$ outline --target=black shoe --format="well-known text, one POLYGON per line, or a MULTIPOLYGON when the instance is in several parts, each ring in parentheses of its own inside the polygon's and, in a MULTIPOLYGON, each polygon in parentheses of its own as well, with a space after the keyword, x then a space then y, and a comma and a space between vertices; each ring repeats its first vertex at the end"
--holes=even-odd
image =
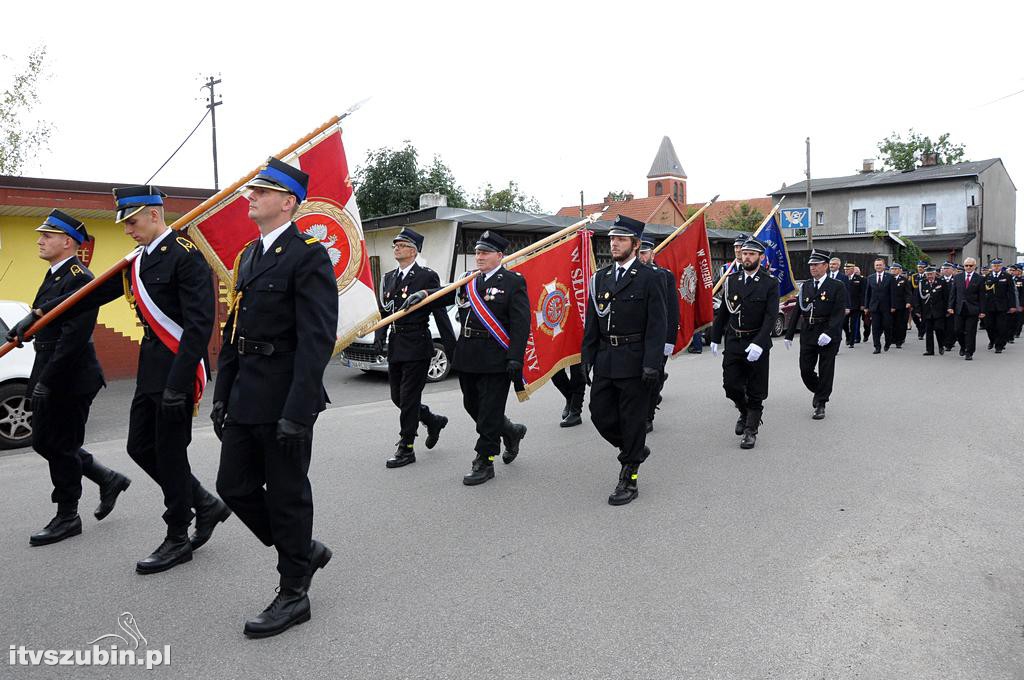
POLYGON ((1011 336, 1008 340, 1009 343, 1011 344, 1015 344, 1015 339, 1012 337, 1011 336))
POLYGON ((934 356, 935 354, 935 352, 927 352, 927 351, 923 353, 922 356, 934 356))
POLYGON ((813 414, 811 419, 817 420, 821 420, 825 418, 825 405, 820 405, 816 406, 813 414))
POLYGON ((566 402, 561 415, 561 420, 565 420, 568 416, 570 412, 572 400, 571 397, 566 399, 566 402))
POLYGON ((506 417, 506 427, 501 436, 505 449, 502 455, 502 460, 504 464, 509 464, 515 460, 519 453, 520 442, 526 436, 527 428, 525 425, 512 423, 506 417))
POLYGON ((399 443, 393 457, 389 458, 386 462, 386 467, 390 469, 402 467, 406 465, 416 462, 413 446, 399 443))
POLYGON ((317 571, 325 567, 329 562, 333 555, 332 551, 320 541, 313 539, 311 543, 310 573, 304 580, 304 587, 308 590, 311 585, 312 578, 317 571))
POLYGON ((567 416, 560 422, 559 426, 563 428, 572 427, 582 424, 581 412, 577 410, 571 410, 567 416))
POLYGON ((310 604, 306 590, 302 585, 284 585, 286 579, 282 576, 282 583, 274 600, 262 613, 253 618, 246 621, 244 628, 245 636, 251 638, 264 638, 280 634, 293 626, 309 621, 311 617, 310 604))
POLYGON ((702 348, 697 348, 691 347, 687 349, 687 353, 694 354, 702 354, 702 348))
POLYGON ((884 345, 884 351, 887 352, 888 352, 891 346, 892 345, 888 343, 884 345))
POLYGON ((987 349, 991 351, 994 347, 994 343, 989 342, 987 349))
POLYGON ((1000 347, 996 347, 996 348, 994 351, 995 354, 1000 354, 1003 352, 1003 348, 1000 347))
POLYGON ((137 563, 136 570, 138 574, 150 574, 162 572, 170 569, 175 566, 192 560, 193 548, 186 533, 175 535, 168 535, 156 550, 150 555, 137 563))
POLYGON ((196 513, 195 530, 189 540, 192 550, 197 550, 210 540, 217 525, 227 520, 231 514, 230 508, 220 499, 204 490, 205 498, 198 502, 195 509, 196 513))
POLYGON ((463 484, 471 486, 482 484, 495 477, 493 462, 493 456, 482 457, 478 455, 473 461, 471 472, 463 477, 463 484))
POLYGON ((744 433, 747 417, 747 413, 741 413, 735 424, 735 434, 738 436, 742 436, 744 433))
POLYGON ((853 348, 855 347, 854 343, 847 343, 847 346, 852 349, 853 348))
POLYGON ((873 351, 873 354, 877 354, 881 353, 881 348, 879 347, 875 347, 873 351))
POLYGON ((964 357, 966 361, 971 361, 973 360, 973 356, 972 354, 968 354, 964 357))
POLYGON ((963 357, 966 353, 964 349, 962 347, 959 351, 959 356, 963 357))
POLYGON ((82 533, 82 523, 76 509, 72 511, 60 512, 40 531, 30 536, 30 546, 41 546, 55 543, 82 533))
POLYGON ((938 349, 938 353, 940 356, 945 354, 945 350, 944 348, 940 346, 938 349))
POLYGON ((628 504, 638 496, 637 480, 638 474, 638 466, 632 465, 624 465, 621 469, 617 485, 612 493, 608 498, 609 505, 618 506, 628 504))
POLYGON ((131 483, 129 478, 110 469, 108 476, 99 485, 100 501, 94 512, 94 516, 97 520, 101 520, 108 516, 115 506, 119 494, 128 489, 131 483))
POLYGON ((427 436, 425 440, 425 445, 427 449, 432 449, 437 444, 440 433, 448 423, 448 418, 444 416, 435 416, 432 424, 427 426, 427 436))
POLYGON ((653 432, 654 428, 652 420, 646 420, 645 423, 645 433, 649 433, 653 432))
POLYGON ((742 440, 740 445, 741 449, 751 449, 755 447, 756 443, 756 439, 761 421, 762 410, 758 410, 750 409, 748 412, 742 440))
POLYGON ((896 344, 895 347, 897 349, 902 349, 902 344, 896 344))

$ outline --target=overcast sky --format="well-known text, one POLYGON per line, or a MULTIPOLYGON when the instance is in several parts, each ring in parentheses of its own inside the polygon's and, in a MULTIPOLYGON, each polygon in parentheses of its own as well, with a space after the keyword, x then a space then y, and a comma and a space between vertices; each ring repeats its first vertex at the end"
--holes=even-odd
MULTIPOLYGON (((50 149, 24 170, 26 175, 128 183, 146 181, 203 115, 201 75, 220 74, 224 104, 217 109, 221 186, 229 183, 281 148, 358 100, 372 98, 343 128, 351 167, 363 163, 367 150, 411 141, 427 160, 437 152, 471 194, 487 181, 499 186, 513 178, 549 212, 580 200, 599 201, 609 189, 626 189, 645 196, 645 176, 663 135, 671 137, 687 175, 689 199, 756 197, 803 178, 806 136, 812 139, 812 175, 820 177, 854 173, 888 133, 914 128, 935 138, 944 131, 966 146, 969 160, 1001 157, 1014 181, 1024 190, 1024 94, 989 103, 1024 88, 1020 6, 1010 2, 703 2, 368 2, 16 3, 4 5, 1 76, 8 76, 35 44, 49 49, 41 116, 57 126, 50 149)), ((213 186, 208 121, 153 183, 184 186, 213 186)))

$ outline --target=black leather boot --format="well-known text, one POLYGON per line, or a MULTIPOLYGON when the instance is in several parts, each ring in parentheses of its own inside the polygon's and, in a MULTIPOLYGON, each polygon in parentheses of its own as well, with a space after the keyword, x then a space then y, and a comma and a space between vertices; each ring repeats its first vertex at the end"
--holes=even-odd
POLYGON ((192 560, 193 549, 185 530, 170 532, 157 549, 150 555, 137 563, 136 570, 138 574, 152 574, 169 570, 175 566, 192 560))
POLYGON ((282 576, 276 597, 270 605, 255 617, 246 621, 244 628, 244 635, 250 638, 262 638, 277 635, 296 625, 309 621, 311 617, 309 600, 303 577, 286 577, 282 576))
POLYGON ((811 419, 820 420, 825 419, 825 403, 819 404, 814 404, 814 412, 811 419))
POLYGON ((127 477, 98 463, 94 460, 88 470, 83 469, 83 476, 96 483, 99 487, 100 502, 94 512, 94 517, 98 520, 104 519, 114 509, 118 496, 130 486, 131 480, 127 477))
POLYGON ((308 590, 311 585, 312 578, 318 570, 324 568, 329 562, 333 555, 332 551, 320 541, 313 539, 311 542, 310 573, 304 580, 304 587, 308 590))
POLYGON ((471 472, 463 477, 463 483, 470 486, 482 484, 494 477, 493 456, 478 456, 473 460, 471 472))
POLYGON ((388 469, 397 468, 416 462, 414 450, 412 444, 405 444, 399 441, 395 454, 385 462, 388 469))
POLYGON ((30 536, 30 546, 40 546, 52 544, 82 533, 82 524, 77 508, 77 503, 61 503, 54 518, 40 531, 30 536))
POLYGON ((196 499, 196 513, 195 530, 190 539, 192 550, 196 550, 203 546, 212 536, 214 530, 218 524, 227 520, 231 514, 230 508, 221 500, 200 487, 200 499, 196 499))
POLYGON ((501 436, 505 449, 502 455, 503 463, 508 464, 512 462, 518 455, 521 440, 526 436, 527 428, 525 425, 512 423, 506 416, 504 427, 501 436))
POLYGON ((572 394, 570 397, 566 398, 566 402, 561 415, 561 420, 565 420, 568 416, 570 412, 572 400, 572 394))
POLYGON ((637 485, 638 469, 638 465, 623 465, 620 473, 618 482, 613 493, 609 496, 608 501, 609 505, 618 506, 628 504, 638 496, 638 489, 637 485))
POLYGON ((427 435, 425 441, 425 445, 427 449, 433 449, 437 443, 441 432, 448 423, 448 418, 444 416, 432 414, 425 406, 421 406, 421 421, 427 426, 427 435))
POLYGON ((560 426, 564 428, 576 426, 582 424, 582 418, 581 418, 584 395, 575 393, 569 398, 567 409, 564 413, 560 426))
POLYGON ((747 417, 747 412, 741 410, 738 418, 735 425, 735 434, 738 436, 742 436, 746 427, 747 417))
POLYGON ((747 419, 743 434, 743 438, 740 445, 741 449, 751 449, 755 447, 756 443, 756 437, 758 433, 758 429, 761 422, 762 409, 748 409, 747 419))

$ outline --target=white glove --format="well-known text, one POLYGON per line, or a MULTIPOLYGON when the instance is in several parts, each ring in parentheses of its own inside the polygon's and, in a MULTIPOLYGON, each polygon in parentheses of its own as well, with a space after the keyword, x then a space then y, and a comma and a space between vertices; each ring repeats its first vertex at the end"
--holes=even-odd
POLYGON ((819 337, 817 341, 818 346, 824 347, 830 343, 831 339, 829 335, 822 333, 819 337))
POLYGON ((752 343, 747 346, 746 351, 747 355, 746 357, 748 362, 756 362, 760 357, 763 351, 761 347, 752 343))
POLYGON ((671 356, 674 350, 674 344, 669 343, 665 343, 663 349, 665 357, 671 356))
POLYGON ((719 347, 718 343, 716 343, 712 342, 711 344, 710 342, 710 347, 712 355, 717 357, 719 353, 719 347))
POLYGON ((713 297, 713 309, 717 310, 721 305, 721 298, 717 297, 713 297))
POLYGON ((794 342, 790 339, 784 339, 784 344, 786 349, 789 350, 794 342))

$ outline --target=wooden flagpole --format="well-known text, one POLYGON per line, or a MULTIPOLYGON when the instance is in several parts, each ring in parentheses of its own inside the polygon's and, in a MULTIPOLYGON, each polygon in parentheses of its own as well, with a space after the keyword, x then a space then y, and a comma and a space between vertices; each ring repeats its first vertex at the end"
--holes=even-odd
POLYGON ((655 255, 661 250, 673 239, 684 231, 696 218, 702 214, 712 205, 716 202, 720 195, 716 195, 707 202, 695 213, 654 248, 653 253, 655 255))
MULTIPOLYGON (((786 199, 783 197, 773 208, 769 214, 764 219, 756 231, 754 232, 752 237, 755 238, 763 230, 770 220, 778 211, 782 203, 786 199)), ((715 285, 712 292, 712 296, 717 292, 724 282, 725 278, 732 272, 728 272, 718 279, 720 280, 715 285)))

